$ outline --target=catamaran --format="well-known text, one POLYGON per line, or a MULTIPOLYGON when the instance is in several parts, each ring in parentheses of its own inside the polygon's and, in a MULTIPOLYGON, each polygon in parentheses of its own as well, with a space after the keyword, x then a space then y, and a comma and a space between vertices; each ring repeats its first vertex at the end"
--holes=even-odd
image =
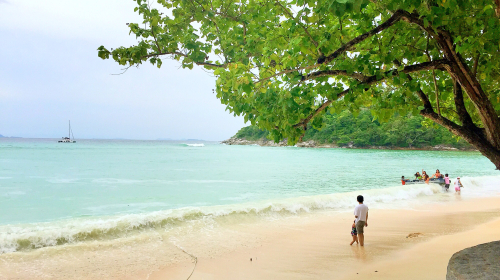
POLYGON ((70 121, 69 122, 69 126, 68 137, 62 137, 62 139, 57 142, 61 143, 76 143, 76 141, 74 139, 73 133, 72 133, 70 121))

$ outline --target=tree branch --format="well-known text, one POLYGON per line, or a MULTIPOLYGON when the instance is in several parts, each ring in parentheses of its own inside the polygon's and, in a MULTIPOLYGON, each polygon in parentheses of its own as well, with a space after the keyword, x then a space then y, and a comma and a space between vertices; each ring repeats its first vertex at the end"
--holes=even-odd
MULTIPOLYGON (((470 143, 474 143, 478 144, 483 148, 489 149, 494 148, 486 139, 484 130, 477 127, 473 122, 463 102, 463 95, 461 86, 459 82, 455 80, 454 89, 456 112, 462 122, 462 126, 459 125, 437 113, 433 110, 432 106, 424 92, 420 88, 417 92, 424 104, 424 109, 420 111, 420 115, 430 119, 444 127, 453 133, 465 139, 470 143)), ((412 80, 412 78, 409 74, 407 79, 412 80)), ((395 64, 400 62, 395 61, 395 64)))
MULTIPOLYGON (((304 129, 305 130, 309 121, 315 117, 324 110, 331 104, 335 101, 331 99, 326 101, 321 105, 311 114, 298 123, 293 126, 294 128, 303 127, 304 129)), ((337 94, 336 100, 337 100, 341 98, 347 94, 351 89, 349 88, 337 94)))
POLYGON ((467 134, 467 130, 465 129, 461 126, 444 117, 439 115, 435 112, 432 110, 426 108, 420 111, 420 115, 421 115, 432 120, 458 135, 462 137, 463 137, 463 135, 467 134))
MULTIPOLYGON (((315 46, 317 49, 319 44, 317 43, 308 31, 307 27, 299 21, 298 23, 299 23, 304 30, 305 32, 308 36, 315 46)), ((290 18, 295 20, 293 16, 289 10, 285 7, 277 0, 276 2, 287 14, 290 18)), ((319 53, 319 50, 318 51, 319 53)))
POLYGON ((284 70, 270 76, 269 77, 263 78, 257 81, 255 81, 255 83, 259 83, 284 74, 300 71, 301 70, 312 69, 317 67, 321 65, 319 64, 315 64, 313 65, 302 67, 291 69, 284 70))
MULTIPOLYGON (((433 68, 432 73, 432 75, 435 89, 436 103, 437 111, 438 115, 441 115, 441 112, 439 102, 439 89, 437 83, 436 74, 435 76, 435 71, 433 68)), ((429 52, 429 44, 430 36, 428 33, 427 40, 427 44, 425 52, 430 62, 432 59, 429 52)))
POLYGON ((496 16, 500 18, 500 0, 495 0, 496 7, 495 10, 496 16))
POLYGON ((162 51, 161 47, 160 47, 155 34, 153 30, 153 28, 155 27, 151 26, 151 32, 154 39, 156 45, 158 49, 158 52, 161 53, 162 51))
POLYGON ((459 82, 455 80, 454 83, 454 99, 456 111, 460 120, 461 121, 463 126, 473 128, 477 128, 472 119, 465 106, 462 88, 459 82))
POLYGON ((429 34, 433 36, 444 55, 450 62, 448 71, 452 78, 459 82, 470 99, 477 109, 482 123, 485 128, 485 133, 487 137, 487 141, 496 149, 500 150, 500 125, 500 120, 493 106, 478 80, 474 75, 460 53, 456 51, 452 35, 445 29, 441 27, 435 28, 429 25, 425 26, 419 15, 415 13, 411 14, 405 11, 402 11, 404 19, 411 23, 417 24, 429 34))
POLYGON ((328 56, 321 61, 313 65, 291 69, 285 70, 277 73, 271 76, 261 79, 255 82, 258 83, 268 80, 274 77, 300 70, 311 69, 318 67, 323 64, 327 64, 345 52, 354 49, 356 44, 361 42, 369 37, 374 35, 390 27, 403 18, 406 12, 402 10, 398 10, 386 21, 380 25, 369 31, 357 37, 343 45, 338 49, 328 56))
POLYGON ((369 78, 370 77, 363 75, 364 74, 353 72, 355 73, 349 73, 345 70, 324 70, 320 71, 314 72, 302 77, 301 81, 309 80, 312 79, 325 76, 346 76, 354 78, 361 82, 366 82, 369 78))
POLYGON ((355 38, 343 45, 338 49, 331 54, 327 56, 323 63, 327 64, 351 48, 355 45, 376 34, 390 27, 400 20, 401 20, 404 11, 398 10, 386 21, 380 25, 373 29, 355 38))
MULTIPOLYGON (((473 71, 474 78, 475 77, 477 76, 478 63, 480 58, 480 53, 479 51, 474 61, 473 68, 472 72, 473 71)), ((497 0, 499 1, 500 1, 500 0, 497 0)))
POLYGON ((427 62, 406 66, 400 71, 393 69, 383 72, 383 78, 377 78, 377 75, 370 76, 366 76, 362 74, 358 73, 349 73, 344 70, 323 70, 311 73, 306 76, 301 77, 303 81, 325 76, 336 76, 340 75, 352 77, 363 82, 363 84, 370 85, 385 79, 385 76, 397 76, 401 72, 406 74, 416 72, 436 69, 443 70, 448 63, 448 60, 444 59, 441 59, 433 61, 427 62))
MULTIPOLYGON (((443 59, 434 61, 414 65, 406 66, 401 72, 406 74, 425 70, 434 69, 442 69, 443 65, 447 64, 447 60, 443 59)), ((292 127, 301 127, 305 128, 308 122, 315 117, 329 106, 334 100, 331 99, 326 101, 321 105, 311 114, 307 117, 303 119, 292 127)), ((375 75, 365 78, 361 84, 364 85, 369 86, 379 82, 383 80, 389 76, 395 76, 399 75, 398 70, 394 69, 389 71, 384 72, 385 75, 379 76, 375 75)), ((423 92, 424 91, 419 90, 419 95, 423 102, 426 109, 429 109, 433 112, 432 106, 427 97, 423 92)), ((336 100, 341 98, 351 91, 351 88, 349 88, 337 94, 336 100)), ((316 77, 324 73, 322 70, 308 75, 312 78, 316 77), (316 75, 315 73, 321 73, 316 75)), ((412 79, 409 75, 408 78, 410 80, 412 79)), ((334 69, 329 71, 335 71, 334 69)))
MULTIPOLYGON (((423 89, 419 89, 418 91, 417 89, 417 94, 421 100, 425 108, 433 112, 434 112, 433 109, 432 105, 429 100, 427 96, 422 90, 423 89)), ((394 64, 398 67, 402 66, 398 60, 394 60, 394 64)), ((408 80, 411 81, 414 79, 409 75, 408 76, 408 80)))
MULTIPOLYGON (((189 56, 180 52, 164 52, 162 53, 155 53, 147 55, 142 57, 144 59, 151 57, 166 55, 177 55, 189 58, 189 56)), ((219 68, 225 68, 227 67, 227 63, 221 64, 216 64, 204 62, 198 62, 194 61, 192 62, 198 65, 202 65, 219 68)))

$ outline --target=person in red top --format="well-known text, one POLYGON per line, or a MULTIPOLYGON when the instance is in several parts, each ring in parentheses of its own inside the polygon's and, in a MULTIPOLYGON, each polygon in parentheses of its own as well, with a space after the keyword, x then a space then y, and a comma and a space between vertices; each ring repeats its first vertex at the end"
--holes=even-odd
POLYGON ((407 179, 406 181, 404 176, 402 176, 401 181, 402 181, 402 185, 405 185, 407 181, 407 179))
POLYGON ((444 176, 440 173, 439 169, 437 169, 435 174, 430 177, 431 179, 435 177, 435 178, 439 178, 438 179, 443 177, 444 176))

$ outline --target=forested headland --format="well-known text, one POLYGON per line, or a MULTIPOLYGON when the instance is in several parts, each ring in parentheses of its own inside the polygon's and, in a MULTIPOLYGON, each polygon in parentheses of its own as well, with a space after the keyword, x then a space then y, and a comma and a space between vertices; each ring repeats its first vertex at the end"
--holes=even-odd
MULTIPOLYGON (((316 128, 309 125, 302 140, 304 142, 313 142, 319 145, 330 145, 342 147, 346 146, 364 148, 376 147, 404 149, 405 148, 425 149, 438 146, 442 148, 473 149, 467 142, 455 136, 450 132, 444 128, 425 121, 423 117, 410 115, 404 116, 396 114, 386 122, 380 122, 374 119, 369 110, 363 110, 356 116, 347 110, 336 114, 325 114, 322 128, 316 128)), ((267 139, 269 132, 252 125, 240 129, 233 138, 255 142, 266 142, 271 140, 267 139)))

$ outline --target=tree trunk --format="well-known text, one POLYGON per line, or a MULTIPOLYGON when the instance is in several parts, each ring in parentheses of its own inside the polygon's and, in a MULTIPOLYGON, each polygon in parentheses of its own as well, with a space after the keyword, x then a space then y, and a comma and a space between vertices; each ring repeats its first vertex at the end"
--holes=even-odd
MULTIPOLYGON (((500 169, 500 119, 492 104, 475 75, 470 69, 460 53, 456 52, 453 38, 449 32, 443 29, 434 29, 426 25, 418 14, 400 11, 405 20, 418 25, 435 39, 440 49, 449 63, 445 67, 448 72, 455 81, 459 83, 467 95, 474 105, 484 127, 484 131, 478 128, 474 124, 470 125, 466 119, 460 118, 464 126, 460 126, 438 115, 432 110, 432 106, 423 92, 419 92, 425 108, 421 114, 439 123, 457 135, 461 136, 474 146, 493 162, 498 169, 500 169)), ((498 9, 500 6, 500 0, 495 0, 498 9)), ((466 109, 466 116, 470 117, 466 109)))
POLYGON ((500 149, 493 147, 489 141, 482 135, 478 135, 477 131, 470 130, 466 128, 467 131, 460 136, 469 143, 475 147, 486 157, 495 165, 497 170, 500 170, 500 149))
POLYGON ((474 145, 478 150, 494 164, 495 164, 497 170, 500 170, 500 150, 496 149, 492 149, 488 148, 488 145, 483 145, 486 143, 479 143, 476 145, 474 145))
POLYGON ((455 51, 452 38, 447 32, 440 32, 435 39, 446 57, 451 62, 447 70, 455 81, 455 105, 463 126, 459 126, 446 120, 432 111, 424 110, 423 115, 434 120, 465 140, 476 148, 495 165, 498 170, 500 170, 500 119, 487 95, 486 95, 476 77, 469 68, 460 54, 455 51), (463 99, 462 88, 474 105, 484 126, 484 130, 480 129, 473 123, 469 113, 465 107, 463 99))
POLYGON ((452 133, 461 137, 476 148, 480 152, 492 162, 495 166, 497 170, 500 170, 500 150, 492 145, 485 136, 483 132, 479 128, 470 126, 460 126, 441 116, 437 114, 430 108, 426 108, 420 112, 421 115, 432 120, 437 123, 446 128, 452 133))
POLYGON ((500 149, 500 120, 491 102, 478 81, 459 53, 455 51, 452 38, 448 33, 441 32, 436 40, 441 49, 450 63, 448 71, 454 80, 458 81, 475 107, 479 114, 482 123, 484 127, 487 141, 496 149, 500 149))

